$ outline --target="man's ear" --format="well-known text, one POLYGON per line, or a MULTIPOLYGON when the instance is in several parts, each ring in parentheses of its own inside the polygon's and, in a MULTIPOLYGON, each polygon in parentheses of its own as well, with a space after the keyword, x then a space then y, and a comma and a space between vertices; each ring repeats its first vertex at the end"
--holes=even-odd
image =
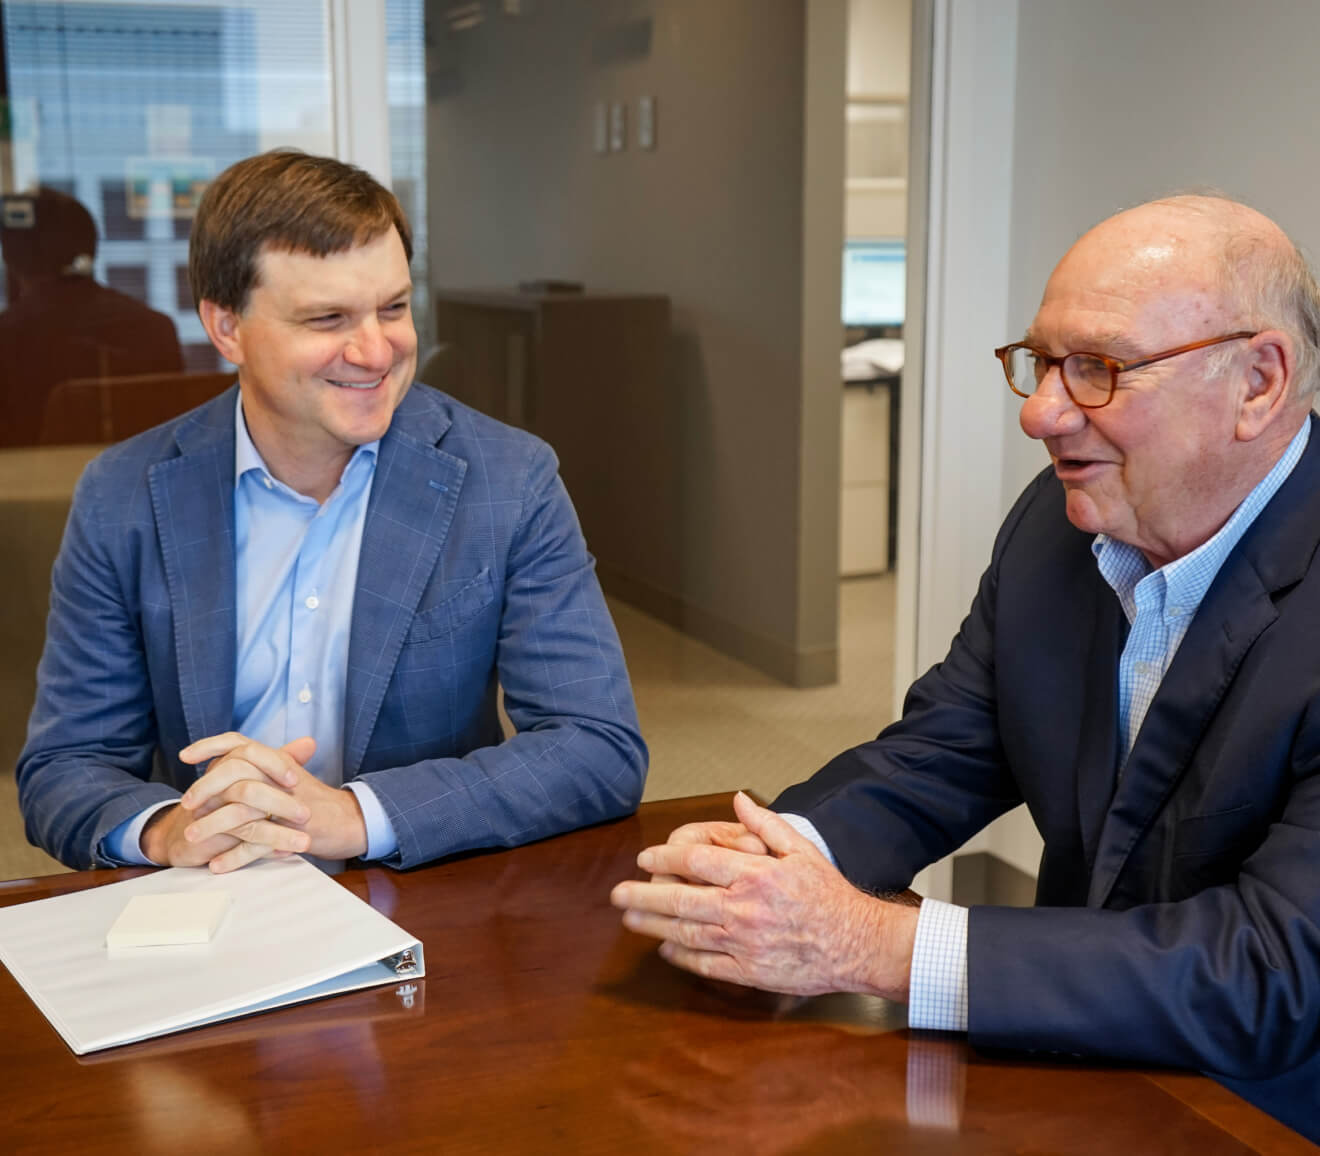
POLYGON ((1296 370, 1295 347, 1291 336, 1279 330, 1264 330, 1251 339, 1248 346, 1250 358, 1246 366, 1245 390, 1240 405, 1236 431, 1238 441, 1252 441, 1268 430, 1282 411, 1288 408, 1293 401, 1293 380, 1296 370))
POLYGON ((235 311, 209 300, 203 299, 198 306, 199 317, 210 340, 223 357, 235 365, 243 365, 242 343, 239 336, 240 318, 235 311))

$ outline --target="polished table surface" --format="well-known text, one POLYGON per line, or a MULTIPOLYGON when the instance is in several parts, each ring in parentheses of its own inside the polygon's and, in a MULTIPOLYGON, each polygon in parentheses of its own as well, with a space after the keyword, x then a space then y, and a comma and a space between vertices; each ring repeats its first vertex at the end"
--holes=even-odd
MULTIPOLYGON (((340 881, 424 941, 428 975, 413 984, 369 990, 75 1058, 7 972, 0 967, 0 1151, 7 1153, 531 1153, 842 1153, 854 1151, 1092 1153, 1315 1153, 1317 1148, 1209 1080, 1192 1074, 981 1056, 959 1038, 907 1032, 903 1008, 865 997, 833 996, 798 1002, 707 983, 665 965, 648 941, 624 931, 606 896, 615 881, 635 874, 634 854, 683 822, 730 815, 729 795, 648 804, 637 816, 511 851, 472 856, 401 874, 378 868, 345 872, 340 881)), ((53 895, 141 872, 88 872, 0 884, 0 905, 53 895)))

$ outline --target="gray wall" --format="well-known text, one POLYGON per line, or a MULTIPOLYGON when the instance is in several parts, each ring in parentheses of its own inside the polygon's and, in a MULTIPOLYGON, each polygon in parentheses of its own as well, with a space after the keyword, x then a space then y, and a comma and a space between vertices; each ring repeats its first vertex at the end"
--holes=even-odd
MULTIPOLYGON (((917 651, 934 659, 957 628, 989 554, 998 519, 1028 480, 1048 463, 1042 446, 1025 438, 1017 424, 1019 409, 991 356, 991 345, 1020 335, 1036 311, 1046 279, 1065 249, 1092 224, 1125 206, 1175 190, 1211 186, 1244 199, 1276 218, 1314 259, 1320 255, 1320 152, 1314 141, 1320 86, 1313 59, 1320 40, 1320 4, 1280 0, 922 0, 918 8, 953 30, 944 87, 937 93, 955 158, 987 140, 1009 160, 1007 174, 983 164, 974 179, 945 194, 947 214, 960 221, 944 278, 975 287, 941 317, 947 329, 926 365, 920 574, 916 614, 926 623, 917 651), (1016 17, 1016 35, 1009 44, 987 46, 984 22, 1002 26, 1016 17), (1004 83, 1012 84, 1013 108, 1003 111, 992 98, 1004 83), (987 270, 977 260, 1005 242, 1006 255, 987 270), (998 419, 1000 440, 975 452, 976 439, 992 437, 998 419), (944 423, 932 397, 961 417, 944 423)), ((1041 843, 1020 809, 971 842, 969 851, 990 850, 1026 872, 1034 870, 1041 843)))
POLYGON ((432 285, 453 288, 505 286, 536 276, 581 280, 590 290, 664 293, 671 299, 674 336, 667 374, 681 457, 677 549, 654 560, 653 591, 680 606, 689 629, 790 681, 809 683, 833 678, 837 632, 838 316, 839 246, 842 230, 842 113, 846 7, 840 0, 546 0, 514 19, 494 10, 477 28, 454 32, 443 18, 448 4, 429 5, 427 152, 432 285), (592 106, 615 98, 629 101, 628 149, 605 157, 592 152, 592 106), (650 153, 636 148, 636 97, 658 98, 658 148, 650 153), (811 115, 830 128, 809 138, 805 125, 809 25, 819 84, 811 115), (811 182, 827 179, 834 194, 822 200, 811 182), (817 239, 804 259, 803 236, 811 226, 817 239), (809 143, 820 173, 803 166, 809 143))
MULTIPOLYGON (((1035 313, 1046 278, 1063 251, 1092 223, 1130 204, 1178 189, 1211 186, 1243 199, 1272 216, 1315 258, 1320 254, 1320 149, 1315 136, 1320 87, 1315 61, 1320 38, 1320 4, 1292 0, 1128 0, 1020 0, 1014 165, 1012 253, 1007 339, 1019 335, 1035 313)), ((1013 406, 1005 425, 1004 508, 1046 462, 1043 449, 1020 433, 1013 406)))

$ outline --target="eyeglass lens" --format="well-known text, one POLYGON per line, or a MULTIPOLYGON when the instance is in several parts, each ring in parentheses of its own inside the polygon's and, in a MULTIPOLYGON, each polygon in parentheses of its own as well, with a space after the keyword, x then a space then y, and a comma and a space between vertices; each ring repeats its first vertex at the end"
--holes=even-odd
MULTIPOLYGON (((1062 365, 1064 381, 1074 401, 1083 406, 1104 404, 1112 391, 1112 377, 1109 367, 1098 358, 1085 354, 1072 354, 1065 359, 1062 365)), ((1046 361, 1028 348, 1016 348, 1011 352, 1010 367, 1014 388, 1025 397, 1034 393, 1047 374, 1049 367, 1046 361)))

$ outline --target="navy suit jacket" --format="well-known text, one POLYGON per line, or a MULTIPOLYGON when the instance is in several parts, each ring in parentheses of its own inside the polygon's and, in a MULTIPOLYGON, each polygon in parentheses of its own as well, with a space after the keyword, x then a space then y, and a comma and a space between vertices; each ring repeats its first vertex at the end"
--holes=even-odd
POLYGON ((774 805, 810 818, 850 879, 869 889, 903 888, 919 869, 954 850, 997 815, 1025 802, 1045 841, 1034 909, 972 907, 968 927, 969 1035, 976 1045, 1107 1056, 1207 1070, 1253 1083, 1234 1085, 1312 1136, 1320 1125, 1320 558, 1320 432, 1314 418, 1304 457, 1219 570, 1163 680, 1118 777, 1117 664, 1128 629, 1116 596, 1099 574, 1087 535, 1067 523, 1063 488, 1048 469, 1028 487, 1003 524, 973 605, 945 660, 912 685, 901 719, 873 741, 842 754, 774 805))
MULTIPOLYGON (((380 446, 362 539, 349 643, 343 779, 359 778, 377 794, 399 840, 391 865, 405 867, 473 847, 513 845, 630 812, 639 803, 647 764, 621 649, 553 454, 545 444, 419 384, 406 393, 380 446), (496 708, 497 681, 517 734, 503 743, 496 708)), ((234 390, 101 454, 80 479, 53 575, 49 630, 17 786, 30 840, 73 867, 107 865, 100 843, 114 827, 156 801, 176 798, 198 773, 177 759, 183 746, 232 728, 236 655, 234 520, 234 390)))

